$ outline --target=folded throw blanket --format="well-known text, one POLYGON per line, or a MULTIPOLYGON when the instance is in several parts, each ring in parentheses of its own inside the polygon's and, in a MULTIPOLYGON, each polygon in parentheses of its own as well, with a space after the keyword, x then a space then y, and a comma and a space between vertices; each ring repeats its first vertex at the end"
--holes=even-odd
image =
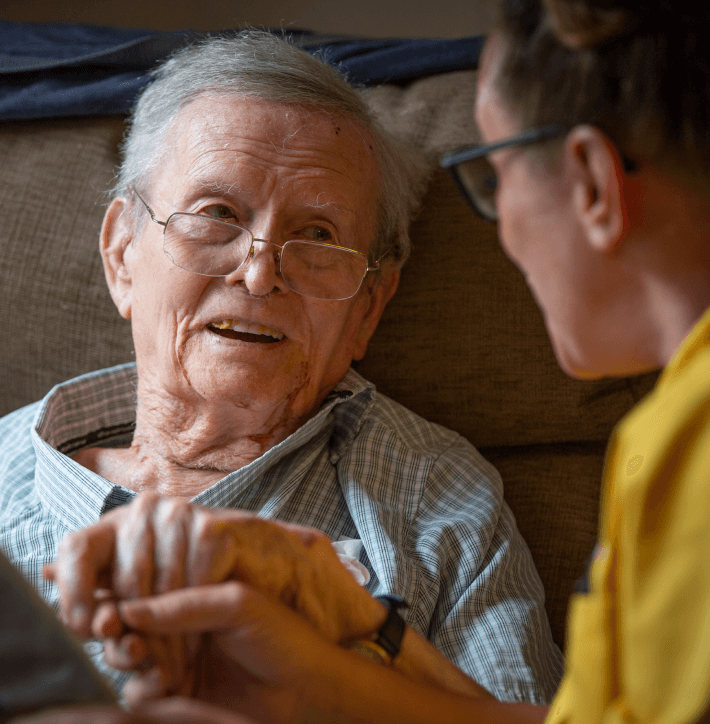
MULTIPOLYGON (((137 95, 148 81, 147 71, 176 49, 208 35, 238 32, 201 33, 194 31, 165 32, 78 24, 15 23, 0 21, 0 120, 124 113, 129 111, 137 95)), ((377 85, 383 83, 402 83, 426 75, 476 67, 484 40, 483 36, 454 39, 369 39, 350 36, 319 34, 304 30, 271 31, 289 34, 300 47, 310 52, 317 53, 346 74, 350 81, 358 85, 377 85)))

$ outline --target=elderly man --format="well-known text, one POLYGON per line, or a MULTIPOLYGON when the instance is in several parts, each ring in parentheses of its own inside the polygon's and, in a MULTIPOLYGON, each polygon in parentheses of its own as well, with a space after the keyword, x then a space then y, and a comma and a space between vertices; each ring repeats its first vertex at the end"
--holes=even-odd
MULTIPOLYGON (((211 40, 180 52, 160 68, 135 109, 115 192, 101 229, 101 251, 110 292, 121 315, 131 319, 137 364, 96 372, 56 387, 45 399, 0 421, 0 545, 50 601, 57 597, 53 585, 41 581, 42 566, 54 559, 64 535, 98 521, 100 516, 148 490, 206 506, 236 508, 318 529, 334 541, 355 540, 372 595, 396 594, 408 599, 407 622, 500 699, 544 702, 552 695, 561 671, 561 656, 552 642, 543 607, 543 592, 529 553, 517 531, 496 472, 461 436, 426 422, 380 394, 349 367, 361 357, 396 286, 408 250, 407 225, 423 185, 423 165, 380 130, 360 96, 327 65, 268 34, 246 33, 232 39, 211 40)), ((129 529, 115 553, 129 558, 154 545, 158 558, 180 546, 186 534, 178 504, 161 517, 127 516, 129 529)), ((257 526, 251 540, 255 549, 268 548, 270 538, 257 526)), ((87 628, 89 611, 74 608, 72 624, 87 628)), ((166 591, 184 583, 178 577, 157 586, 166 591)))

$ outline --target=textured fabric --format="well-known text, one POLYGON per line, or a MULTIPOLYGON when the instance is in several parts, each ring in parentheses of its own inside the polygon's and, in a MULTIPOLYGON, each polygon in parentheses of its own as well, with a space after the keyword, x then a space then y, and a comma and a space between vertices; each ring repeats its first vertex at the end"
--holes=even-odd
POLYGON ((591 570, 589 592, 574 595, 570 610, 567 675, 550 712, 549 721, 579 724, 653 722, 676 724, 697 721, 710 702, 710 526, 710 310, 679 348, 661 377, 653 394, 621 423, 610 444, 604 490, 600 539, 591 570))
MULTIPOLYGON (((561 655, 552 641, 543 605, 543 590, 528 551, 503 500, 499 475, 468 442, 453 432, 427 422, 378 393, 352 370, 328 397, 317 415, 283 442, 195 497, 193 503, 258 511, 261 516, 317 527, 334 540, 360 538, 365 546, 363 561, 372 575, 367 589, 374 595, 392 593, 404 596, 409 602, 408 622, 469 674, 504 700, 544 701, 554 693, 561 670, 561 655)), ((53 585, 41 579, 42 566, 56 555, 58 542, 69 532, 95 522, 102 513, 131 499, 135 494, 76 464, 68 455, 83 447, 130 439, 135 413, 135 367, 128 365, 84 376, 58 387, 43 402, 22 409, 0 420, 0 546, 49 601, 56 599, 53 585)))

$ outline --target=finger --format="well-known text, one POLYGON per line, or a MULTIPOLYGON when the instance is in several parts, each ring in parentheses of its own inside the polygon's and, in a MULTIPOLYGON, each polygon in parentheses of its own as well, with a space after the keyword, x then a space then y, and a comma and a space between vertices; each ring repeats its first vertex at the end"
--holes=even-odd
POLYGON ((154 572, 154 556, 155 536, 153 516, 161 498, 153 494, 141 494, 128 507, 117 536, 116 544, 113 587, 117 597, 122 599, 133 598, 149 595, 152 591, 154 572))
POLYGON ((232 516, 225 516, 222 511, 198 508, 194 510, 190 537, 186 576, 186 584, 191 587, 222 582, 232 574, 237 556, 244 545, 240 545, 240 538, 246 538, 245 532, 253 516, 247 517, 243 514, 235 521, 232 516))
POLYGON ((184 638, 181 634, 173 634, 164 639, 165 649, 165 657, 161 662, 167 669, 169 675, 168 680, 168 690, 171 695, 183 690, 185 683, 186 659, 186 648, 184 638))
POLYGON ((98 602, 94 614, 91 625, 91 629, 92 635, 96 638, 116 638, 120 636, 124 629, 123 624, 119 616, 115 601, 111 600, 98 602))
POLYGON ((162 499, 156 510, 154 520, 156 534, 154 559, 155 569, 155 579, 153 585, 153 592, 158 594, 184 587, 186 578, 185 574, 188 552, 188 536, 191 529, 194 506, 179 498, 162 499))
POLYGON ((119 602, 118 607, 120 618, 126 625, 137 630, 155 634, 202 632, 222 629, 231 626, 238 616, 245 588, 241 583, 230 581, 226 583, 182 589, 157 596, 119 602))
POLYGON ((134 625, 155 631, 199 631, 211 634, 206 638, 231 662, 264 683, 282 683, 305 671, 317 671, 324 658, 339 650, 301 617, 281 604, 238 582, 232 581, 217 585, 184 589, 141 601, 129 601, 118 605, 123 620, 133 619, 134 625))
POLYGON ((185 647, 182 635, 171 632, 171 635, 161 636, 153 635, 142 638, 147 644, 149 652, 149 657, 152 662, 152 668, 160 670, 163 690, 160 695, 172 695, 183 688, 185 667, 185 647))
POLYGON ((144 672, 134 674, 124 687, 122 693, 123 698, 130 709, 136 708, 149 701, 161 698, 165 696, 167 692, 167 675, 160 667, 154 666, 144 672))
POLYGON ((145 670, 154 664, 150 648, 144 637, 134 633, 129 633, 117 639, 107 639, 104 643, 104 659, 109 666, 122 671, 138 671, 145 670))
POLYGON ((75 635, 86 639, 90 634, 91 622, 95 607, 93 592, 98 587, 99 581, 109 575, 114 556, 114 549, 116 530, 119 518, 109 514, 94 525, 69 535, 61 542, 58 558, 51 567, 51 574, 58 588, 60 600, 60 617, 75 635))

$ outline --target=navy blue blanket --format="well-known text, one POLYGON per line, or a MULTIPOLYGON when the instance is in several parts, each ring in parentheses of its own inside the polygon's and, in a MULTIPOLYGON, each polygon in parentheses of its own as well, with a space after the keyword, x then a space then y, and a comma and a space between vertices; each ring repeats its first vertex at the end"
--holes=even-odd
MULTIPOLYGON (((27 24, 0 21, 0 120, 123 113, 129 112, 137 94, 147 82, 147 71, 174 50, 207 35, 193 31, 167 32, 76 24, 27 24)), ((425 75, 477 67, 484 38, 479 36, 450 40, 426 39, 375 39, 317 34, 309 31, 288 29, 288 34, 307 51, 321 54, 328 62, 340 68, 354 84, 363 85, 406 82, 425 75)))

